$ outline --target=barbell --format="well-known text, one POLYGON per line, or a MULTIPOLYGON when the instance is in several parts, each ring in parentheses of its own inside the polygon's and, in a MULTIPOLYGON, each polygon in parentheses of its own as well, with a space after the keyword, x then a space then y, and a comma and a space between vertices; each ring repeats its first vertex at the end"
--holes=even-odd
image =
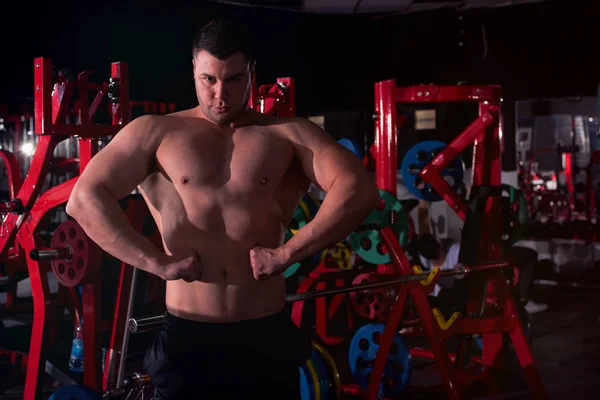
MULTIPOLYGON (((389 285, 410 283, 411 282, 425 280, 429 277, 429 273, 424 273, 397 277, 399 278, 382 280, 375 282, 369 282, 342 287, 322 290, 317 290, 304 293, 287 294, 286 298, 286 302, 292 302, 344 293, 348 293, 368 289, 383 287, 389 285)), ((140 319, 130 318, 128 322, 129 333, 135 333, 148 331, 160 326, 164 321, 165 315, 161 315, 140 319)), ((453 269, 440 271, 439 276, 457 276, 466 274, 476 266, 465 267, 461 264, 457 264, 453 269)), ((500 262, 495 262, 478 265, 477 268, 495 268, 509 266, 505 261, 500 262)))

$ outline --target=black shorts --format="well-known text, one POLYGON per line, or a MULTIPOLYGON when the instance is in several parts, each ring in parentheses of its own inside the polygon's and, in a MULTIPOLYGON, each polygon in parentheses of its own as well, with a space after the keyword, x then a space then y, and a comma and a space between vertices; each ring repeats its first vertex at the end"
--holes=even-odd
POLYGON ((144 368, 151 378, 155 389, 155 399, 214 399, 252 397, 263 399, 300 399, 299 369, 311 355, 311 345, 309 336, 304 334, 291 320, 287 312, 283 311, 273 315, 256 319, 227 323, 200 322, 183 319, 167 313, 163 327, 148 350, 144 360, 144 368))

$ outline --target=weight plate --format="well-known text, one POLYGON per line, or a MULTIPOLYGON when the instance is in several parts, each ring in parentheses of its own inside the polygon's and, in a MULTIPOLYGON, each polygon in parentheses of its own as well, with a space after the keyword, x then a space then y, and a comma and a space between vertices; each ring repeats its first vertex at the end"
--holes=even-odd
POLYGON ((85 233, 78 223, 73 220, 68 220, 61 223, 56 229, 53 234, 51 242, 51 248, 70 248, 72 254, 70 258, 65 260, 51 260, 51 267, 57 279, 63 286, 72 287, 92 282, 96 279, 100 271, 101 263, 102 251, 85 233))
POLYGON ((319 377, 316 369, 311 359, 309 359, 305 364, 308 370, 310 376, 312 380, 312 385, 314 397, 315 400, 321 400, 321 391, 319 377))
MULTIPOLYGON (((350 297, 352 306, 357 313, 361 317, 373 320, 379 319, 383 315, 391 308, 393 300, 389 298, 388 292, 386 288, 374 288, 351 292, 350 297)), ((374 273, 361 273, 353 280, 352 284, 355 285, 371 282, 379 281, 378 274, 374 273)))
POLYGON ((339 144, 345 147, 358 157, 361 161, 363 158, 363 153, 359 146, 358 147, 358 143, 351 139, 347 138, 343 138, 338 140, 339 144))
POLYGON ((352 269, 353 264, 352 259, 352 255, 350 250, 346 244, 342 242, 339 242, 333 247, 325 251, 325 256, 330 263, 337 265, 337 267, 343 270, 352 269))
MULTIPOLYGON (((383 324, 367 324, 360 328, 355 334, 350 342, 349 351, 349 360, 351 373, 363 390, 368 390, 369 380, 373 367, 374 362, 379 348, 379 343, 385 327, 383 324)), ((405 340, 400 335, 396 334, 389 352, 386 358, 386 362, 380 385, 380 396, 387 397, 398 396, 406 386, 410 379, 412 371, 412 360, 409 347, 405 340)))
POLYGON ((312 357, 311 358, 319 377, 320 386, 321 390, 321 400, 328 400, 330 396, 329 394, 330 388, 329 380, 327 370, 323 361, 320 355, 317 351, 313 349, 312 357))
MULTIPOLYGON (((402 160, 401 169, 401 174, 406 188, 417 198, 431 202, 434 202, 443 200, 442 196, 436 192, 432 186, 421 179, 419 175, 422 169, 430 163, 436 155, 446 147, 446 143, 439 141, 431 140, 418 143, 409 149, 402 160)), ((461 186, 463 182, 464 168, 464 163, 460 157, 456 157, 441 173, 442 177, 446 180, 453 190, 457 191, 461 186)))
POLYGON ((390 193, 380 189, 381 204, 370 213, 364 221, 362 225, 369 226, 376 226, 376 228, 356 231, 350 234, 349 241, 352 247, 361 258, 372 264, 386 264, 391 262, 391 259, 384 244, 379 235, 379 230, 385 227, 390 227, 398 236, 400 245, 404 247, 408 244, 409 236, 409 216, 403 208, 401 202, 390 193))
POLYGON ((304 364, 303 366, 299 368, 300 372, 300 392, 302 400, 313 400, 314 398, 311 387, 313 385, 310 381, 310 375, 308 372, 307 368, 304 364))

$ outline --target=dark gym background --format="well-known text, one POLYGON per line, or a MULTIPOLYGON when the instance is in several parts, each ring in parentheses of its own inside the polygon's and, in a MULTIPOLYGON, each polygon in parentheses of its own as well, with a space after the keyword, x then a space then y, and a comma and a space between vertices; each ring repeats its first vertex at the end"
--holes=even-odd
POLYGON ((200 25, 218 15, 243 15, 257 32, 262 46, 258 54, 257 74, 259 84, 270 83, 278 76, 293 76, 297 81, 297 111, 300 116, 331 113, 327 129, 333 135, 372 139, 373 83, 379 80, 395 78, 399 85, 426 83, 449 84, 501 84, 504 93, 505 151, 503 169, 514 170, 514 101, 531 97, 596 96, 600 66, 596 53, 600 28, 590 2, 544 2, 506 7, 460 11, 451 8, 401 15, 393 14, 374 17, 364 15, 332 16, 224 5, 208 1, 186 2, 176 0, 165 2, 136 0, 122 4, 116 1, 90 2, 73 1, 40 3, 34 6, 26 2, 11 2, 3 5, 0 33, 4 43, 0 49, 0 101, 13 107, 31 102, 33 81, 32 63, 35 56, 51 56, 54 64, 77 73, 85 69, 96 72, 98 81, 107 79, 112 61, 125 61, 130 64, 132 100, 175 101, 178 109, 195 106, 190 49, 193 34, 200 25))

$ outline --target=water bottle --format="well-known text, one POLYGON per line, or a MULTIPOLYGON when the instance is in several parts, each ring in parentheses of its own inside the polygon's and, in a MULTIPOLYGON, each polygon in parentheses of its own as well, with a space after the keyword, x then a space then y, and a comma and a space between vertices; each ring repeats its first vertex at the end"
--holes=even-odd
POLYGON ((104 372, 106 357, 106 350, 107 350, 106 346, 103 346, 102 349, 102 354, 101 358, 102 366, 101 364, 102 372, 103 374, 104 372))
POLYGON ((82 324, 78 324, 75 329, 74 335, 72 343, 71 353, 69 361, 69 368, 71 372, 75 372, 79 373, 83 372, 84 366, 83 340, 82 324))

